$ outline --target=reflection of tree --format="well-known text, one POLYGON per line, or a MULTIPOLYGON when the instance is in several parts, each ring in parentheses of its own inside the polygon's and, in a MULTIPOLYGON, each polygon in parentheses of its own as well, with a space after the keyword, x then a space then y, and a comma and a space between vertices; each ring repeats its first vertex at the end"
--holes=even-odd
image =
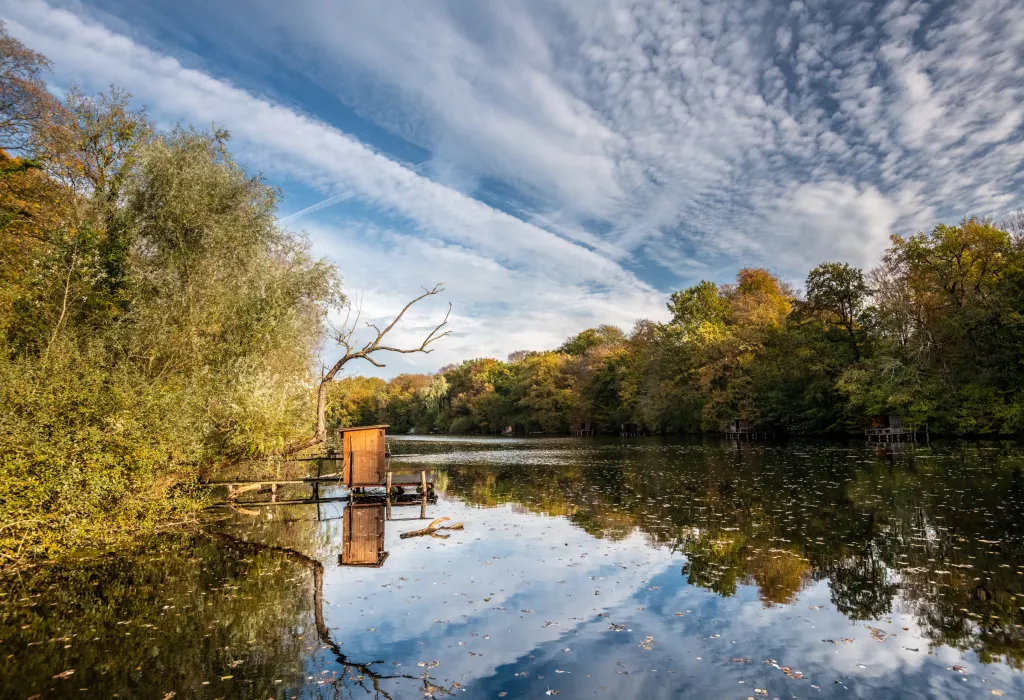
POLYGON ((185 697, 206 696, 204 683, 217 684, 219 694, 242 698, 255 691, 303 685, 303 658, 309 644, 300 632, 309 604, 293 595, 297 571, 278 555, 232 549, 201 536, 171 535, 151 540, 137 549, 53 565, 0 581, 0 637, 15 656, 0 666, 0 687, 20 690, 23 698, 37 693, 76 694, 83 686, 91 697, 162 697, 171 690, 185 697), (74 668, 75 674, 61 685, 51 676, 74 668))
POLYGON ((560 465, 485 465, 449 470, 447 494, 487 506, 506 503, 552 515, 563 515, 595 537, 621 538, 639 530, 652 545, 667 545, 687 556, 682 572, 689 583, 728 597, 742 583, 755 585, 765 605, 791 603, 808 580, 827 580, 835 606, 853 620, 871 620, 890 615, 897 597, 914 612, 931 642, 976 651, 983 660, 1005 659, 1016 666, 1024 656, 1019 600, 1024 599, 1024 522, 1024 482, 1020 456, 1011 450, 961 448, 955 455, 908 445, 900 458, 873 458, 871 452, 803 446, 787 449, 751 445, 731 452, 708 447, 638 449, 593 441, 594 447, 560 465))
POLYGON ((853 620, 867 620, 880 618, 891 613, 893 600, 899 591, 899 586, 893 581, 888 580, 888 569, 869 551, 860 555, 854 554, 828 564, 828 568, 823 572, 828 579, 831 592, 831 600, 838 610, 853 620))
POLYGON ((371 668, 384 662, 380 660, 361 663, 350 660, 341 650, 339 645, 333 640, 323 614, 323 580, 324 568, 321 562, 293 549, 244 540, 222 532, 211 533, 219 539, 229 541, 232 547, 247 549, 256 552, 272 552, 280 554, 301 565, 311 572, 313 579, 313 604, 314 622, 319 639, 334 656, 336 661, 343 668, 343 673, 333 681, 333 687, 344 696, 346 690, 350 697, 352 689, 347 687, 349 681, 368 693, 373 692, 374 696, 391 700, 391 695, 382 688, 381 682, 396 679, 408 679, 422 682, 425 691, 440 695, 447 690, 429 684, 430 677, 425 674, 419 677, 402 674, 383 674, 371 668), (369 681, 370 687, 365 684, 369 681))
MULTIPOLYGON (((0 667, 0 687, 22 698, 38 693, 95 697, 163 697, 173 691, 180 697, 277 697, 281 689, 305 688, 307 660, 322 649, 329 651, 342 672, 316 690, 318 695, 353 696, 353 691, 389 699, 386 683, 405 679, 439 695, 446 690, 431 685, 429 676, 390 675, 377 670, 382 661, 363 663, 348 658, 333 640, 323 617, 323 567, 320 562, 291 548, 247 542, 225 533, 213 535, 167 535, 154 538, 136 549, 49 566, 0 580, 0 637, 6 654, 13 652, 0 667), (64 679, 52 678, 72 668, 75 672, 64 679), (313 595, 295 595, 309 586, 313 595)), ((286 526, 287 539, 295 540, 299 530, 286 526)))

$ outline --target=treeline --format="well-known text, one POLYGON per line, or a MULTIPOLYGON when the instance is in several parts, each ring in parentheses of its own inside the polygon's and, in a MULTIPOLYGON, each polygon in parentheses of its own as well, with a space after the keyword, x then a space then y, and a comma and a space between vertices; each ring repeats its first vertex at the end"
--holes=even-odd
POLYGON ((472 359, 430 375, 403 375, 388 381, 358 377, 346 379, 331 389, 335 424, 390 423, 396 431, 456 433, 538 432, 565 433, 589 422, 598 432, 615 433, 625 423, 653 433, 685 433, 721 430, 729 419, 740 418, 767 429, 795 434, 861 431, 875 414, 898 414, 914 428, 949 434, 1013 434, 1024 430, 1024 213, 1000 225, 975 217, 906 238, 894 235, 878 266, 867 272, 837 261, 822 264, 809 272, 801 295, 765 269, 742 269, 732 284, 720 285, 706 281, 670 295, 670 322, 638 321, 628 334, 608 325, 584 331, 554 350, 515 352, 506 360, 472 359))
POLYGON ((10 37, 0 26, 0 317, 0 566, 76 544, 104 542, 125 532, 135 533, 186 517, 202 503, 194 486, 201 474, 227 462, 271 454, 310 429, 316 377, 313 372, 327 311, 343 301, 335 268, 310 256, 307 241, 277 226, 278 192, 231 160, 225 131, 202 132, 183 127, 161 132, 118 88, 94 97, 74 89, 56 100, 42 79, 48 62, 10 37))

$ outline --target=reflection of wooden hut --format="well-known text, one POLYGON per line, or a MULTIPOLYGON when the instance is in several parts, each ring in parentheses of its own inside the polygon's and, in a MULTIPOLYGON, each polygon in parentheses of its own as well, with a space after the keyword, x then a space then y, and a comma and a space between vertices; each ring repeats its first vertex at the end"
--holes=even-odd
POLYGON ((909 434, 905 429, 903 423, 902 416, 895 414, 889 414, 887 415, 876 415, 872 417, 872 426, 864 431, 869 439, 886 440, 898 440, 909 434))
POLYGON ((343 428, 339 430, 341 449, 341 475, 346 486, 370 486, 383 485, 385 480, 387 448, 385 434, 386 425, 343 428))
POLYGON ((357 566, 380 567, 389 554, 384 551, 385 511, 385 503, 354 503, 349 504, 345 510, 343 518, 343 547, 339 562, 343 566, 357 566))

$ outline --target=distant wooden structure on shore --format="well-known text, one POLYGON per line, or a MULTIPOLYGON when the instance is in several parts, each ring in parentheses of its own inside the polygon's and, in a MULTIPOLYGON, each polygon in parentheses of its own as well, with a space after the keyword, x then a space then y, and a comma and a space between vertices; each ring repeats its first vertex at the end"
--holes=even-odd
POLYGON ((872 416, 872 426, 864 431, 870 441, 880 441, 897 442, 916 438, 915 432, 904 427, 902 416, 896 414, 880 415, 872 416))
POLYGON ((592 437, 597 433, 594 425, 591 421, 586 421, 576 425, 573 430, 573 434, 579 437, 592 437))
POLYGON ((645 432, 641 431, 637 423, 625 423, 620 425, 620 437, 636 437, 645 434, 645 432))
POLYGON ((733 418, 728 421, 725 431, 726 437, 736 439, 767 439, 775 437, 775 433, 768 431, 756 425, 751 425, 747 419, 741 418, 733 418))

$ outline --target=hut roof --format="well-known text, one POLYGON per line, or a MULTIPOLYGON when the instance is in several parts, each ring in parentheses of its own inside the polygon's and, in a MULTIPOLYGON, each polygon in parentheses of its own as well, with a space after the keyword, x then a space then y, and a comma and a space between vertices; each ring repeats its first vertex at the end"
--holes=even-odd
POLYGON ((339 428, 338 431, 342 433, 349 432, 367 430, 375 429, 388 428, 390 424, 382 424, 384 425, 360 426, 355 426, 339 428))

